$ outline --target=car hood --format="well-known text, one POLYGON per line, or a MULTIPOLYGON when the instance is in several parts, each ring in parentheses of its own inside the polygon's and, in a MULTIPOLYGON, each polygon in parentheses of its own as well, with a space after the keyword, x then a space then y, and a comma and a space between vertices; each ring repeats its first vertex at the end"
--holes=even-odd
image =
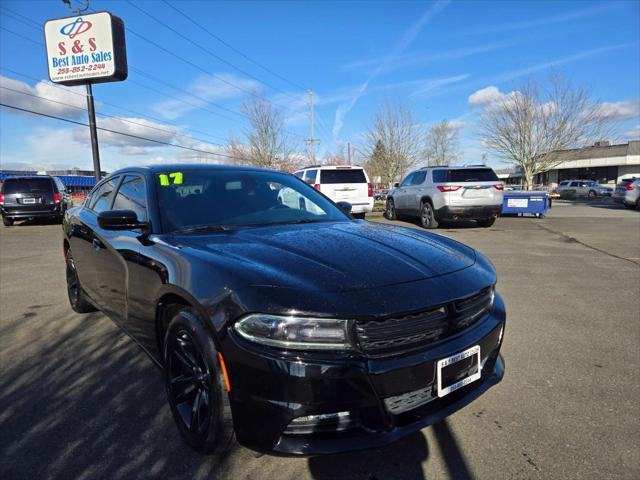
POLYGON ((244 285, 257 285, 319 291, 349 291, 398 284, 426 279, 454 272, 472 266, 477 258, 474 250, 460 243, 442 236, 407 228, 357 221, 308 224, 247 228, 210 234, 192 234, 176 236, 173 240, 179 246, 225 270, 236 278, 242 278, 244 285))

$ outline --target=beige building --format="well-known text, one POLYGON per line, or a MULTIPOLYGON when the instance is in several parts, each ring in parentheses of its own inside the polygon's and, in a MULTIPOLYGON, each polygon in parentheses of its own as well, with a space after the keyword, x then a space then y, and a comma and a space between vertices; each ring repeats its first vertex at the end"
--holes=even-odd
POLYGON ((535 183, 553 186, 564 180, 575 179, 584 179, 595 180, 602 184, 608 183, 616 184, 623 178, 634 177, 640 177, 640 140, 634 140, 627 143, 612 145, 607 141, 598 142, 592 146, 580 149, 563 151, 559 156, 567 158, 555 167, 535 177, 535 183))

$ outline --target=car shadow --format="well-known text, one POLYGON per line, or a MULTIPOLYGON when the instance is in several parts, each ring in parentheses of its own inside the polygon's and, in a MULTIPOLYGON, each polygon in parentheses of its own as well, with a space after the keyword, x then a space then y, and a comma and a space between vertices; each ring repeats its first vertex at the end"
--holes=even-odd
POLYGON ((46 225, 61 224, 60 220, 55 219, 43 218, 33 218, 35 219, 20 220, 16 220, 12 226, 13 227, 23 227, 39 225, 46 225))

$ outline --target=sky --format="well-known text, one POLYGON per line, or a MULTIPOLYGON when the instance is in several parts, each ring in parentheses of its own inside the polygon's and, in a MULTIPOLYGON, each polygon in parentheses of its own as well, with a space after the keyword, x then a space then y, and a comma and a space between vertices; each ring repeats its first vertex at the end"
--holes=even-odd
MULTIPOLYGON (((576 85, 587 88, 617 123, 614 141, 640 140, 640 1, 417 1, 299 1, 90 1, 91 9, 110 12, 125 21, 129 76, 125 81, 93 85, 99 127, 144 138, 99 132, 102 167, 108 171, 129 165, 175 161, 204 161, 222 158, 149 141, 172 143, 205 152, 221 152, 229 138, 242 138, 248 124, 240 112, 243 102, 260 95, 272 102, 284 118, 287 136, 299 152, 305 153, 304 139, 309 138, 308 88, 314 92, 318 158, 352 144, 357 158, 373 116, 383 102, 404 101, 424 128, 447 118, 458 130, 460 163, 479 163, 485 154, 490 166, 504 167, 491 151, 484 149, 479 129, 483 109, 529 80, 547 82, 551 74, 560 74, 576 85)), ((46 20, 72 15, 61 0, 0 0, 0 103, 87 123, 84 87, 62 87, 49 84, 42 29, 46 20)), ((88 127, 0 107, 0 169, 92 168, 88 127)))

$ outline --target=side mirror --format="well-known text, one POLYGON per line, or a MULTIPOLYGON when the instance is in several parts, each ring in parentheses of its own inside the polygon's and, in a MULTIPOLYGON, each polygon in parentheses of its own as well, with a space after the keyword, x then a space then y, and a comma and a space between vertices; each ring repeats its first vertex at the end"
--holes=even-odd
POLYGON ((394 187, 399 187, 400 186, 399 182, 395 182, 397 183, 394 183, 394 187))
POLYGON ((145 222, 139 222, 136 213, 131 210, 112 210, 108 211, 104 211, 99 213, 97 218, 98 224, 103 230, 130 230, 142 228, 146 228, 149 224, 145 222))
POLYGON ((344 212, 344 213, 349 214, 351 213, 352 207, 351 203, 343 201, 339 201, 341 202, 337 202, 338 207, 344 212))

